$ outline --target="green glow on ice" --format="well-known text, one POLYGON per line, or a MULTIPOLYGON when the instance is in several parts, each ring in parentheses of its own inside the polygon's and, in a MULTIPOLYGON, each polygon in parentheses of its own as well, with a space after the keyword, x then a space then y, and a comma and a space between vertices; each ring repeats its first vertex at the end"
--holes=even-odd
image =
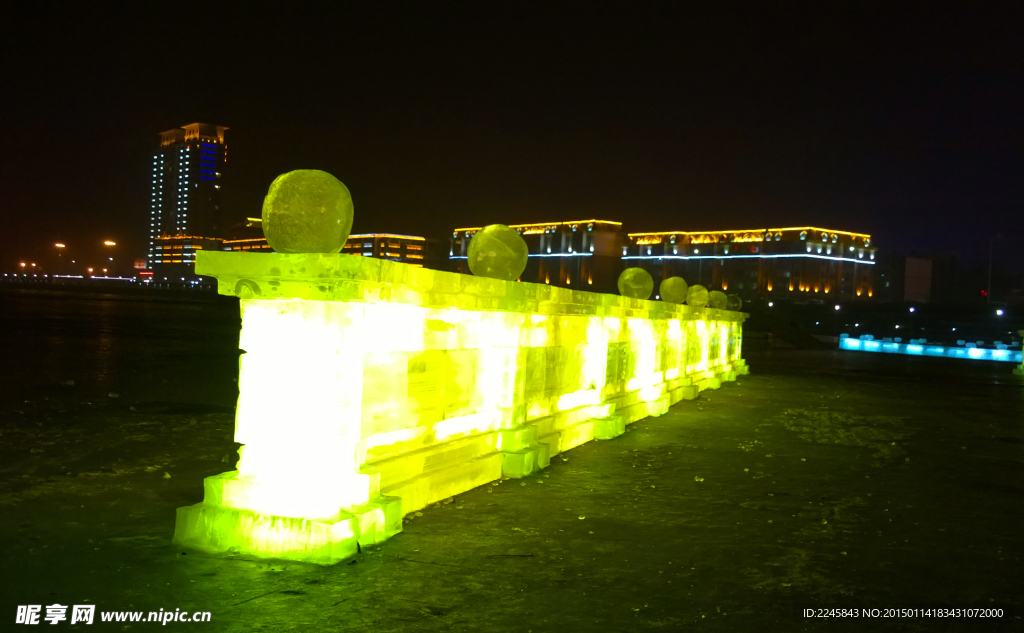
POLYGON ((653 279, 647 271, 638 267, 632 267, 624 270, 620 275, 617 282, 619 292, 621 296, 639 299, 649 299, 653 292, 654 284, 653 279))
POLYGON ((475 234, 470 242, 468 250, 468 265, 473 275, 509 281, 517 279, 525 269, 528 259, 528 248, 524 239, 514 230, 505 225, 495 224, 486 227, 475 234))
POLYGON ((669 406, 746 372, 741 356, 742 314, 683 305, 431 270, 375 258, 335 254, 275 254, 202 251, 198 254, 197 273, 217 278, 220 294, 242 296, 241 357, 235 439, 242 444, 237 470, 206 478, 204 502, 178 510, 175 542, 209 551, 332 563, 351 555, 357 544, 372 545, 400 531, 403 515, 501 477, 522 477, 546 466, 552 456, 594 439, 609 439, 621 434, 628 423, 666 412, 669 406))
POLYGON ((262 218, 263 231, 270 246, 279 253, 338 253, 347 240, 351 229, 354 213, 352 198, 346 186, 327 172, 316 170, 296 170, 278 176, 272 183, 263 203, 262 218))
POLYGON ((691 307, 700 308, 705 306, 708 304, 709 294, 706 288, 699 284, 697 285, 693 285, 688 288, 686 299, 686 304, 691 307))
POLYGON ((685 281, 682 277, 675 276, 662 280, 659 287, 659 293, 662 301, 680 304, 685 303, 687 296, 688 287, 685 281))
POLYGON ((719 309, 726 309, 727 297, 724 292, 719 291, 715 291, 711 291, 708 295, 708 303, 712 308, 719 309))

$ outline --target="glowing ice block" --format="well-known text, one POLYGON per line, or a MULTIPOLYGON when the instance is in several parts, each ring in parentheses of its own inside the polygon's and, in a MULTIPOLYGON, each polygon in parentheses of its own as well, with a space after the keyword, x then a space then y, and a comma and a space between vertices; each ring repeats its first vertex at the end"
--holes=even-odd
POLYGON ((688 306, 699 308, 707 305, 709 300, 709 294, 706 288, 699 284, 690 286, 687 291, 686 302, 688 306))
POLYGON ((594 439, 609 439, 621 434, 627 423, 666 412, 668 406, 747 372, 741 354, 743 313, 431 270, 374 258, 337 254, 292 254, 201 251, 197 258, 197 273, 217 278, 219 293, 241 297, 240 374, 234 438, 243 445, 237 470, 206 478, 204 502, 179 509, 175 542, 203 550, 333 563, 351 554, 357 545, 375 544, 400 530, 403 515, 501 477, 525 477, 548 465, 551 456, 594 439))
POLYGON ((647 299, 651 296, 654 286, 653 279, 647 271, 638 267, 632 267, 624 270, 620 275, 617 283, 619 292, 623 297, 627 297, 639 299, 647 299))
POLYGON ((475 234, 471 240, 468 250, 468 265, 474 275, 508 281, 516 280, 525 269, 528 259, 528 248, 524 239, 514 230, 505 225, 495 224, 486 227, 475 234))
POLYGON ((336 253, 340 251, 350 234, 354 212, 352 198, 346 186, 330 174, 319 170, 297 170, 280 175, 273 181, 265 198, 262 211, 262 228, 269 244, 275 251, 282 253, 336 253))
POLYGON ((935 345, 927 345, 917 342, 905 343, 894 341, 876 341, 869 337, 855 339, 844 335, 840 337, 839 348, 843 350, 873 352, 922 356, 956 358, 970 360, 983 360, 1007 362, 1024 363, 1024 352, 1005 349, 986 349, 975 347, 966 347, 935 345))
POLYGON ((675 276, 665 279, 660 283, 659 292, 661 300, 680 304, 685 303, 687 295, 688 287, 685 281, 682 277, 675 276))

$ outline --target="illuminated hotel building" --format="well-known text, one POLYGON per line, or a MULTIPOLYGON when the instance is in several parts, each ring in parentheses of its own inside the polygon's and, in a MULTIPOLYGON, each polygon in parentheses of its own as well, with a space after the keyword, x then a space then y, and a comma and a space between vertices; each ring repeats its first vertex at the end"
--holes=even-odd
MULTIPOLYGON (((617 277, 622 269, 621 256, 628 239, 619 222, 601 220, 575 221, 508 225, 523 237, 528 247, 528 264, 519 280, 601 292, 617 293, 617 277)), ((467 260, 469 243, 475 233, 484 227, 454 229, 449 257, 456 262, 457 272, 470 273, 467 260)))
POLYGON ((745 298, 753 297, 801 299, 818 298, 854 299, 873 297, 873 271, 877 250, 868 234, 812 227, 797 227, 732 231, 630 233, 621 253, 624 266, 641 266, 653 275, 656 289, 662 279, 678 275, 691 285, 700 283, 709 289, 736 293, 745 298))
POLYGON ((221 196, 227 149, 224 138, 227 127, 200 123, 195 123, 161 133, 160 146, 152 158, 152 184, 149 234, 148 267, 156 268, 156 275, 186 277, 193 274, 195 250, 212 247, 223 231, 221 196))
MULTIPOLYGON (((385 233, 373 233, 369 234, 351 234, 342 249, 341 253, 392 260, 415 266, 441 270, 448 270, 448 249, 443 240, 405 235, 385 233)), ((234 228, 239 235, 233 238, 223 240, 223 250, 269 252, 273 250, 262 235, 262 218, 247 218, 245 224, 234 228)))

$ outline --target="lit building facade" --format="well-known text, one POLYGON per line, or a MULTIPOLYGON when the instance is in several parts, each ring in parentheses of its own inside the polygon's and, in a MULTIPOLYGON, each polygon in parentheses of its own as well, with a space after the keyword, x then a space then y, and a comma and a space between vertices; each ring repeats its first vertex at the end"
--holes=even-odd
MULTIPOLYGON (((174 274, 178 276, 191 276, 194 269, 194 257, 186 257, 185 252, 207 247, 209 241, 223 236, 222 188, 227 152, 224 134, 228 127, 199 123, 194 123, 160 133, 160 146, 152 158, 152 184, 149 234, 148 266, 154 267, 172 263, 188 271, 186 275, 179 274, 176 267, 174 274), (181 254, 180 258, 174 256, 174 250, 181 254)), ((161 276, 161 271, 157 270, 154 275, 161 276)))
MULTIPOLYGON (((599 292, 617 293, 617 278, 622 269, 621 255, 627 243, 627 235, 623 232, 621 223, 607 220, 574 221, 508 225, 523 237, 528 247, 528 264, 519 280, 599 292)), ((454 270, 468 274, 468 248, 473 235, 484 227, 454 229, 449 256, 455 263, 454 270)))
POLYGON ((166 281, 171 282, 192 281, 194 277, 194 272, 196 252, 202 250, 224 250, 222 239, 183 235, 165 236, 156 237, 151 248, 153 253, 149 258, 150 266, 153 274, 148 277, 154 281, 166 281))
POLYGON ((873 297, 873 273, 877 250, 868 234, 813 227, 696 232, 676 231, 628 234, 628 244, 622 248, 621 254, 624 265, 642 267, 652 274, 656 288, 662 279, 680 275, 689 285, 700 284, 710 289, 734 293, 748 299, 756 296, 784 299, 831 298, 849 300, 873 297))
POLYGON ((438 270, 448 270, 448 252, 444 241, 422 237, 385 233, 351 234, 342 250, 343 254, 361 255, 367 257, 375 257, 438 270))
MULTIPOLYGON (((369 234, 351 234, 342 249, 342 254, 347 254, 385 259, 437 270, 449 270, 448 246, 445 241, 417 236, 383 233, 371 233, 369 234)), ((262 218, 247 218, 247 221, 232 228, 230 238, 223 240, 223 250, 267 252, 274 252, 262 233, 262 218)))

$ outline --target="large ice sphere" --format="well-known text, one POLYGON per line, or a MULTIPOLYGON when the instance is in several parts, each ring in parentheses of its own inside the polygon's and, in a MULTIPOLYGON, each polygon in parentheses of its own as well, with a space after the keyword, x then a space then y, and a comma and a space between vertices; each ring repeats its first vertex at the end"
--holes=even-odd
POLYGON ((511 281, 517 279, 524 272, 528 259, 528 248, 524 239, 514 230, 503 224, 494 224, 486 227, 476 233, 471 240, 468 249, 468 264, 472 273, 477 276, 511 281))
POLYGON ((653 278, 645 269, 635 267, 625 269, 620 275, 617 283, 620 295, 632 298, 645 299, 649 299, 653 292, 654 286, 653 278))
POLYGON ((686 301, 687 305, 694 307, 703 307, 707 305, 708 301, 708 292, 706 288, 699 284, 688 287, 686 301))
POLYGON ((660 296, 663 301, 681 304, 686 301, 688 287, 684 279, 678 276, 674 276, 663 280, 660 284, 659 289, 660 296))
POLYGON ((725 309, 727 302, 727 297, 724 292, 716 291, 718 290, 709 292, 708 302, 712 308, 721 309, 725 309))
POLYGON ((742 301, 740 297, 736 294, 731 294, 727 296, 726 309, 732 311, 739 311, 742 306, 742 301))
POLYGON ((320 170, 296 170, 278 176, 272 183, 263 203, 262 214, 263 231, 269 245, 276 251, 282 253, 338 253, 350 235, 354 212, 353 202, 349 191, 343 183, 328 173, 320 170))

